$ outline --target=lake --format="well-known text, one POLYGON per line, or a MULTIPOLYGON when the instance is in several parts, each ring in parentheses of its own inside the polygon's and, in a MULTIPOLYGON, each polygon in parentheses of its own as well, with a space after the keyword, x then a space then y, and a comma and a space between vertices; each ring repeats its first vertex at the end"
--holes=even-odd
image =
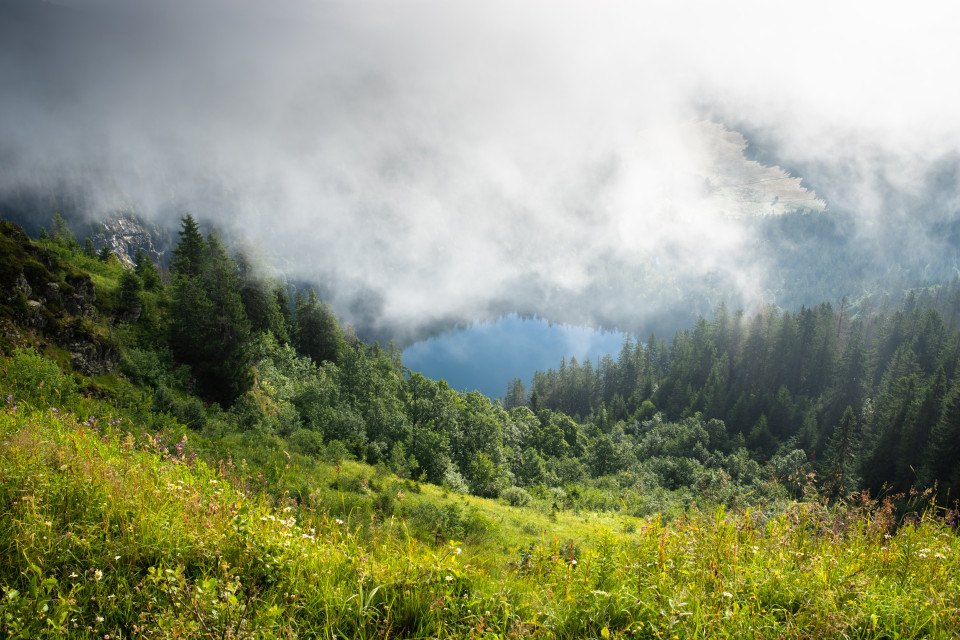
POLYGON ((608 354, 618 355, 626 335, 617 331, 601 331, 588 327, 551 323, 542 317, 522 318, 515 313, 491 322, 476 322, 466 328, 455 330, 409 346, 402 354, 404 365, 430 378, 446 380, 452 388, 463 391, 477 390, 492 398, 503 398, 512 379, 521 378, 528 390, 535 370, 558 369, 561 359, 574 357, 581 363, 589 359, 596 366, 598 358, 608 354))

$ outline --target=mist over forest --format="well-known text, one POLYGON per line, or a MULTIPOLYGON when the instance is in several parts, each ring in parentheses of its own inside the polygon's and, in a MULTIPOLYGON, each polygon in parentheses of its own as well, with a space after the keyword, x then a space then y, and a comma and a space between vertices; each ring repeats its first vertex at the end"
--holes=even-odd
POLYGON ((0 636, 12 638, 688 638, 955 638, 960 624, 960 121, 958 3, 878 6, 832 3, 509 0, 0 0, 0 549, 0 636))
POLYGON ((58 209, 74 224, 120 211, 133 213, 173 233, 186 211, 230 238, 257 246, 287 279, 314 285, 337 313, 366 337, 404 345, 473 321, 493 320, 510 313, 643 335, 652 330, 668 334, 721 303, 750 310, 772 302, 786 309, 954 277, 957 257, 958 88, 944 81, 958 52, 948 33, 954 7, 914 14, 874 9, 866 26, 859 10, 815 3, 793 12, 754 2, 686 7, 607 2, 587 7, 574 2, 486 3, 409 2, 169 2, 137 5, 79 0, 57 3, 10 0, 0 5, 0 81, 5 88, 0 123, 0 198, 5 216, 40 225, 58 209))

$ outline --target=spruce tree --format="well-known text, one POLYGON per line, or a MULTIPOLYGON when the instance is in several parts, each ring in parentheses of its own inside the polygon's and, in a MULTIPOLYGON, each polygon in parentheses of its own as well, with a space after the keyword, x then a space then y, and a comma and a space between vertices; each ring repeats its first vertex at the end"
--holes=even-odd
POLYGON ((955 471, 960 463, 960 381, 955 381, 953 387, 945 401, 939 419, 932 429, 926 451, 922 476, 930 486, 936 481, 941 487, 940 496, 945 497, 949 491, 949 500, 956 500, 959 496, 960 487, 954 480, 955 471))
POLYGON ((135 271, 141 280, 144 289, 151 292, 161 285, 159 273, 152 261, 140 247, 138 247, 134 256, 135 266, 135 271))
POLYGON ((826 465, 824 469, 828 488, 837 493, 849 493, 859 488, 859 479, 855 476, 855 471, 859 446, 859 436, 856 418, 852 408, 847 406, 827 446, 826 465))
POLYGON ((252 386, 250 335, 250 327, 240 296, 240 281, 236 264, 230 257, 216 233, 211 233, 206 241, 200 236, 196 222, 188 215, 183 219, 180 244, 175 248, 173 261, 174 277, 170 314, 170 345, 177 360, 190 366, 201 395, 224 404, 230 404, 252 386))
POLYGON ((318 364, 327 361, 337 363, 340 351, 344 348, 343 334, 339 322, 327 303, 320 303, 312 287, 306 297, 298 293, 294 324, 294 334, 295 346, 301 354, 309 356, 318 364))
POLYGON ((140 279, 133 270, 128 269, 124 269, 120 279, 118 309, 120 314, 124 319, 128 318, 137 313, 143 307, 142 292, 143 287, 140 279))
POLYGON ((73 248, 78 246, 75 238, 65 220, 58 211, 53 218, 53 240, 64 247, 73 248))
POLYGON ((171 269, 174 275, 182 275, 188 277, 196 277, 203 271, 206 255, 206 244, 192 215, 188 213, 181 220, 180 240, 177 246, 173 251, 173 256, 171 260, 171 269))
POLYGON ((83 250, 83 254, 87 257, 91 259, 96 259, 97 253, 94 245, 92 241, 89 236, 84 239, 83 250))

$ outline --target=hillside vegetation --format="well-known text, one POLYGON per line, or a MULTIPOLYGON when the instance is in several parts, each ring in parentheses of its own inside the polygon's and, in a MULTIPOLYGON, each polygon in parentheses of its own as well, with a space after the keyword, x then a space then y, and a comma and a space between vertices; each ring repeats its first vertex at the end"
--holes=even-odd
MULTIPOLYGON (((901 495, 856 493, 854 467, 821 468, 799 439, 776 432, 768 448, 759 447, 743 423, 708 411, 692 384, 676 382, 685 367, 682 332, 655 385, 606 402, 595 386, 582 405, 561 407, 564 397, 535 386, 531 399, 513 394, 505 405, 405 370, 396 351, 361 342, 310 292, 292 291, 223 247, 215 233, 204 238, 186 217, 167 283, 148 259, 127 270, 107 252, 77 243, 63 226, 35 242, 11 225, 4 225, 0 437, 1 629, 12 638, 424 638, 951 637, 960 622, 956 512, 945 496, 907 486, 901 495)), ((941 322, 943 340, 933 365, 949 386, 952 327, 941 322)), ((822 440, 821 419, 838 403, 822 391, 804 410, 818 418, 812 433, 822 440)), ((841 318, 838 344, 850 345, 854 321, 841 318)), ((912 299, 919 316, 939 314, 936 305, 912 299)), ((650 346, 632 345, 624 352, 645 358, 650 346)))

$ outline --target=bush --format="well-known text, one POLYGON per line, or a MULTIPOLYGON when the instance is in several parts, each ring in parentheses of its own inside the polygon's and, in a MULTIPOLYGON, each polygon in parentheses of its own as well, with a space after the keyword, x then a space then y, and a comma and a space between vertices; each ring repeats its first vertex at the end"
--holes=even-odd
POLYGON ((123 353, 120 364, 120 371, 134 383, 158 388, 166 379, 166 368, 156 351, 132 348, 123 353))
POLYGON ((531 495, 525 490, 519 487, 510 487, 502 492, 500 497, 508 504, 515 507, 522 507, 529 506, 532 501, 531 495))
POLYGON ((296 452, 311 456, 320 456, 324 451, 324 447, 322 437, 316 432, 305 429, 300 429, 291 434, 289 441, 296 452))
POLYGON ((59 404, 68 401, 76 392, 76 383, 72 377, 63 373, 55 362, 38 353, 31 347, 16 353, 6 369, 3 380, 2 388, 13 392, 17 399, 24 399, 40 405, 56 402, 59 404))
POLYGON ((327 444, 322 458, 329 463, 338 464, 346 459, 353 459, 353 458, 344 442, 337 440, 332 440, 327 444))
POLYGON ((174 402, 171 410, 172 415, 182 424, 196 431, 200 430, 206 425, 207 419, 203 404, 199 399, 193 396, 190 396, 183 400, 178 400, 174 402))
POLYGON ((452 462, 450 462, 447 467, 443 475, 442 486, 449 491, 460 494, 465 494, 469 493, 469 487, 465 479, 452 462))

